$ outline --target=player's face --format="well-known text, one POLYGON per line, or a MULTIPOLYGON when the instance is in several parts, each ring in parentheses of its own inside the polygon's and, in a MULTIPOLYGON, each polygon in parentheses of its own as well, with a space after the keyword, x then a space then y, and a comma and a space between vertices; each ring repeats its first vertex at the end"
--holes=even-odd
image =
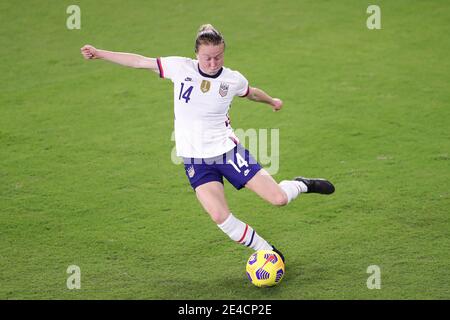
POLYGON ((198 49, 197 56, 199 63, 201 71, 209 75, 214 75, 223 67, 224 61, 224 43, 219 45, 200 45, 198 49))

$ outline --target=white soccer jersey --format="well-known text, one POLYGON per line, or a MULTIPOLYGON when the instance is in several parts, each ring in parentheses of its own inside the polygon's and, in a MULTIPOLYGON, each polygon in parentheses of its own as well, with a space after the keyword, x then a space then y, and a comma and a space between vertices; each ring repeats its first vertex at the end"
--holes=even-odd
POLYGON ((238 72, 224 67, 214 76, 205 75, 199 68, 197 60, 181 57, 157 58, 160 77, 170 79, 174 84, 175 135, 177 155, 181 157, 192 158, 209 158, 223 154, 235 147, 238 142, 230 125, 228 114, 234 96, 247 97, 249 88, 247 79, 238 72))

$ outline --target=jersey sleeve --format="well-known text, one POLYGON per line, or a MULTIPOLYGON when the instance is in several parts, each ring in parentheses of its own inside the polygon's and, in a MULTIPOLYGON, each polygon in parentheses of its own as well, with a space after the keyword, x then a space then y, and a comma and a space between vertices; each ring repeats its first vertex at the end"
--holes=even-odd
POLYGON ((238 82, 236 90, 236 95, 240 97, 245 97, 248 95, 249 91, 249 85, 248 81, 241 73, 237 72, 236 71, 237 75, 238 82))
POLYGON ((172 79, 178 74, 181 69, 183 64, 186 62, 186 58, 178 57, 159 57, 158 56, 157 61, 159 72, 161 78, 172 79))

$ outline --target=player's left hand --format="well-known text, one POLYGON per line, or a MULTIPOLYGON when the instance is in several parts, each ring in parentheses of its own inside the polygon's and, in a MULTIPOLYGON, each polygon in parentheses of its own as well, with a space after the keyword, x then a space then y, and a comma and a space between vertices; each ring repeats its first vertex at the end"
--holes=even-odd
POLYGON ((277 98, 274 98, 271 104, 272 108, 274 112, 281 110, 283 103, 283 101, 277 98))

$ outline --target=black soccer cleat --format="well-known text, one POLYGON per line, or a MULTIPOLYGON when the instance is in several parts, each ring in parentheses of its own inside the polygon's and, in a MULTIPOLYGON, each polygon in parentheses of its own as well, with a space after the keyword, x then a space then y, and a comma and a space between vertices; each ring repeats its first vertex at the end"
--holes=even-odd
POLYGON ((276 252, 281 258, 284 264, 285 260, 284 256, 277 248, 276 250, 275 246, 272 245, 272 251, 276 252))
POLYGON ((302 182, 306 185, 308 190, 307 193, 332 194, 335 190, 335 188, 333 184, 327 180, 323 179, 315 178, 295 177, 294 180, 302 182))

